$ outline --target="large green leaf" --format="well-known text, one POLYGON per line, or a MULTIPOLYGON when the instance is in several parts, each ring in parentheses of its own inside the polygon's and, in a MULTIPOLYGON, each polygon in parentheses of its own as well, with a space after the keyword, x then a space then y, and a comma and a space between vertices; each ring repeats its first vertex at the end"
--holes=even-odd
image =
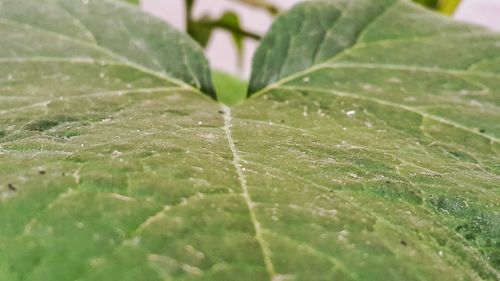
POLYGON ((175 84, 187 84, 203 90, 207 94, 214 96, 208 65, 199 47, 192 40, 169 27, 159 20, 138 12, 135 8, 119 1, 95 0, 68 1, 60 0, 28 1, 3 0, 0 7, 0 20, 2 36, 0 40, 3 60, 23 61, 23 59, 71 64, 78 63, 90 63, 96 61, 111 65, 121 65, 164 78, 175 84))
POLYGON ((461 1, 462 0, 412 0, 415 2, 425 6, 431 9, 433 9, 447 15, 452 15, 459 5, 461 1))
MULTIPOLYGON (((332 200, 346 201, 347 209, 336 207, 337 212, 359 222, 357 229, 352 222, 343 224, 356 236, 352 241, 354 248, 341 250, 349 256, 340 260, 366 280, 369 276, 394 274, 393 279, 453 280, 482 278, 497 280, 500 266, 500 176, 500 91, 500 60, 500 36, 484 29, 454 22, 424 10, 406 1, 322 1, 301 4, 277 20, 256 55, 249 94, 256 97, 237 109, 236 118, 242 120, 240 129, 232 129, 240 135, 238 147, 252 165, 274 167, 308 186, 333 189, 332 200), (363 231, 368 218, 356 218, 355 209, 377 221, 379 229, 363 231), (275 138, 263 138, 257 146, 247 134, 255 134, 254 124, 263 136, 271 135, 275 138), (390 263, 381 256, 397 258, 397 267, 375 271, 390 263), (413 235, 414 242, 397 244, 398 237, 413 235), (419 253, 408 251, 408 244, 421 246, 419 253), (446 272, 445 276, 431 276, 439 271, 446 272), (368 254, 367 261, 354 265, 368 254), (373 236, 382 238, 374 245, 373 236), (386 246, 387 256, 381 253, 386 246)), ((339 245, 331 241, 309 242, 316 225, 307 232, 302 228, 293 240, 306 241, 338 258, 339 245)), ((272 234, 285 235, 283 229, 272 234)))
MULTIPOLYGON (((256 56, 251 92, 259 91, 244 103, 232 108, 218 104, 188 85, 198 85, 209 94, 211 88, 204 60, 192 44, 157 21, 112 1, 91 1, 86 6, 77 1, 36 2, 3 0, 0 10, 1 69, 0 88, 0 280, 434 280, 495 280, 499 279, 500 186, 499 35, 471 26, 455 23, 403 1, 318 1, 300 5, 279 18, 256 56), (202 64, 192 77, 182 72, 197 63, 202 64), (191 55, 181 57, 175 53, 179 48, 191 55)), ((217 82, 221 89, 240 89, 233 83, 217 82)))

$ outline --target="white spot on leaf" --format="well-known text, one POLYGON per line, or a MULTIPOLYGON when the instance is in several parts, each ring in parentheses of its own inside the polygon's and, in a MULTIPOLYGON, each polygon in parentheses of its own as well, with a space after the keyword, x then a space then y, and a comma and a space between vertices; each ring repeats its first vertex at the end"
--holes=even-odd
POLYGON ((351 118, 355 116, 356 115, 356 111, 355 110, 351 110, 351 111, 346 112, 346 115, 351 118))

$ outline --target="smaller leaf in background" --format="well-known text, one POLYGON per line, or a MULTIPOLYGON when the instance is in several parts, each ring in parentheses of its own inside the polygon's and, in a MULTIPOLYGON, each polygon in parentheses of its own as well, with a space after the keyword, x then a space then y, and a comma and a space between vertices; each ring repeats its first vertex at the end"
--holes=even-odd
POLYGON ((243 62, 244 48, 244 44, 245 34, 241 31, 243 31, 240 19, 237 13, 230 11, 226 11, 223 15, 217 22, 217 26, 226 30, 231 33, 232 38, 234 43, 237 50, 238 58, 238 65, 241 69, 243 62))
POLYGON ((190 21, 187 27, 188 34, 204 48, 206 48, 211 37, 212 33, 214 29, 213 20, 208 17, 209 16, 205 16, 200 19, 195 21, 190 21))
POLYGON ((231 34, 240 58, 243 54, 244 48, 243 40, 247 37, 252 38, 256 40, 260 40, 260 36, 244 30, 242 29, 240 18, 238 14, 232 11, 227 11, 218 19, 213 19, 206 15, 197 20, 190 20, 187 27, 189 35, 195 39, 201 46, 206 47, 215 29, 223 29, 231 34))
POLYGON ((140 0, 122 0, 131 4, 138 5, 140 4, 140 0))
POLYGON ((189 35, 203 47, 206 48, 212 36, 214 30, 221 29, 231 34, 234 43, 237 50, 238 58, 238 65, 241 69, 243 63, 244 47, 244 41, 246 37, 254 40, 261 40, 261 35, 243 29, 239 15, 235 12, 231 11, 226 11, 219 19, 214 19, 206 15, 197 20, 193 19, 192 14, 192 10, 195 2, 191 0, 186 2, 187 11, 187 30, 189 35))
POLYGON ((248 83, 243 81, 238 78, 223 72, 219 71, 213 71, 213 82, 215 87, 218 94, 218 100, 223 103, 230 106, 238 104, 242 102, 246 99, 246 94, 248 83))
POLYGON ((444 0, 439 2, 441 2, 440 8, 439 6, 439 11, 444 14, 448 15, 452 15, 458 7, 459 3, 460 5, 461 0, 444 0))
POLYGON ((461 1, 462 0, 412 0, 415 2, 435 10, 439 12, 447 15, 451 15, 454 13, 461 1))

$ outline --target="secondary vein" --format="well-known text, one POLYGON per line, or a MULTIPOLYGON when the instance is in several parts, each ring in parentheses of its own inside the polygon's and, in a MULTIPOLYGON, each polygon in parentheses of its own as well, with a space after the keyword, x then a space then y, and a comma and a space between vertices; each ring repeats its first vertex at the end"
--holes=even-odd
POLYGON ((252 199, 248 189, 247 179, 242 169, 241 160, 235 143, 232 136, 232 115, 231 110, 229 107, 222 105, 222 109, 224 113, 224 128, 229 147, 233 155, 233 164, 237 173, 239 182, 242 189, 242 195, 249 211, 251 220, 255 231, 255 237, 260 247, 266 269, 272 281, 276 275, 271 258, 271 253, 269 248, 263 237, 263 231, 260 223, 257 218, 255 211, 255 204, 252 199))

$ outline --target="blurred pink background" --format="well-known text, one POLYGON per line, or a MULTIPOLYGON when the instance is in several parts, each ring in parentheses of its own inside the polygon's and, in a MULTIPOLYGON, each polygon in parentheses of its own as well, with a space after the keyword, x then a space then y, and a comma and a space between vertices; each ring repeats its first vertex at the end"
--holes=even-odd
MULTIPOLYGON (((258 44, 249 40, 245 44, 244 66, 240 69, 237 65, 237 54, 229 35, 219 30, 213 37, 207 50, 207 56, 208 56, 213 68, 237 75, 243 78, 249 76, 251 67, 251 59, 258 44)), ((195 15, 200 16, 204 14, 208 14, 215 17, 220 15, 229 9, 238 12, 242 18, 242 22, 245 28, 252 31, 263 34, 268 29, 272 22, 272 18, 263 11, 258 10, 247 7, 230 0, 199 0, 195 10, 195 15)), ((460 20, 478 24, 500 31, 500 0, 463 0, 454 17, 460 20)), ((142 0, 141 5, 145 10, 167 21, 179 29, 184 30, 184 0, 142 0)), ((284 9, 288 8, 301 0, 273 0, 269 1, 284 9)))

